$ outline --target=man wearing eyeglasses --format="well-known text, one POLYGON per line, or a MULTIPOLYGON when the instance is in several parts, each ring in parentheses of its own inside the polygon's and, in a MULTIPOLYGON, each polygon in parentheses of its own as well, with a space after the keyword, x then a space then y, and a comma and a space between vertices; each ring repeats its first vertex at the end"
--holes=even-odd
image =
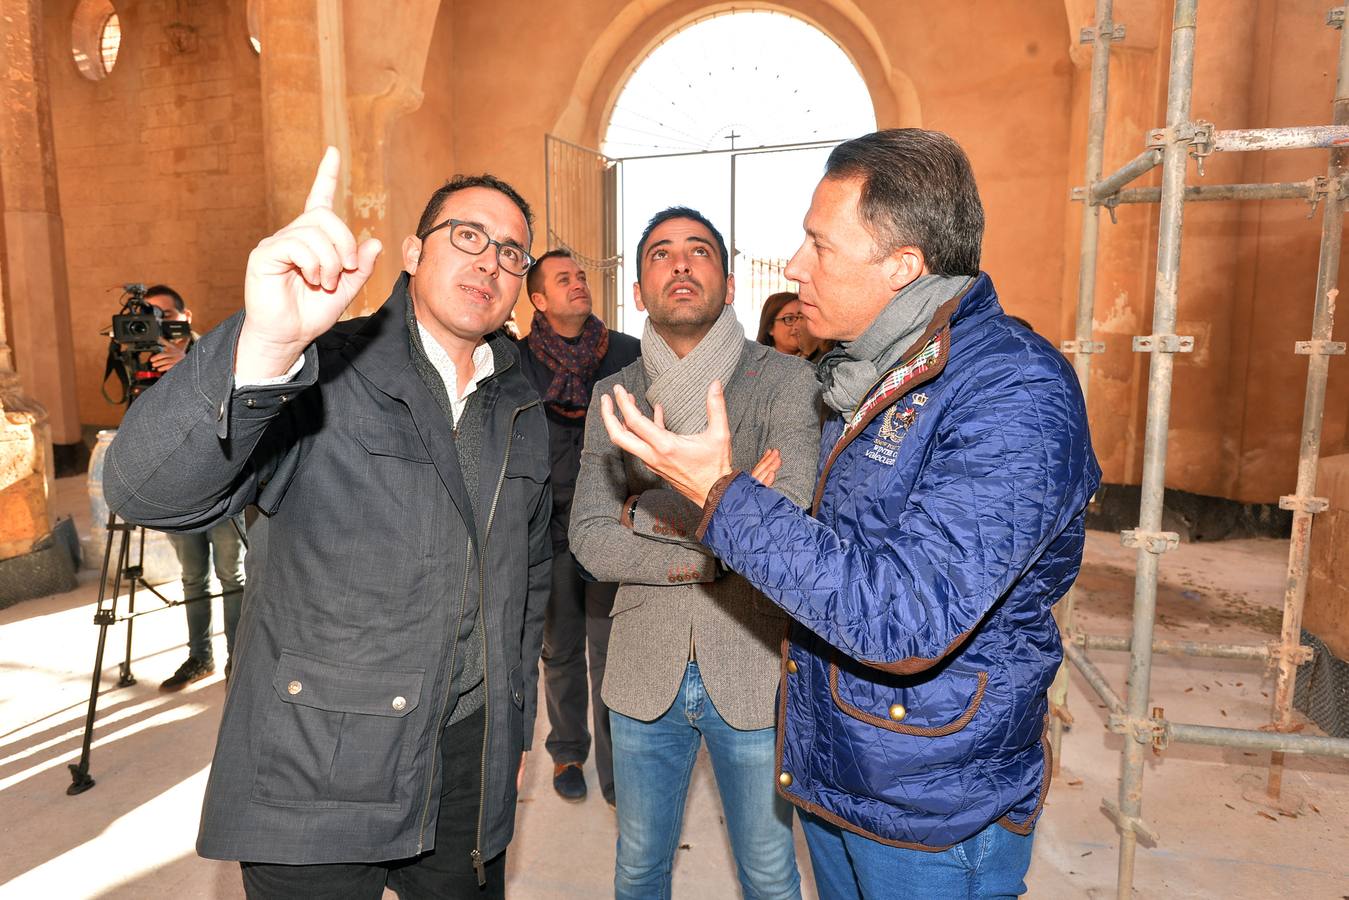
POLYGON ((401 245, 404 269, 386 302, 370 316, 337 322, 373 270, 379 242, 358 242, 332 209, 340 162, 331 147, 320 167, 303 214, 257 246, 249 257, 244 310, 201 339, 186 365, 174 366, 130 411, 109 453, 104 489, 111 508, 128 519, 167 530, 199 530, 254 503, 259 509, 236 660, 205 800, 197 851, 205 857, 240 860, 248 897, 380 898, 387 885, 402 896, 501 897, 519 778, 533 728, 539 651, 551 564, 548 436, 544 413, 511 341, 498 334, 530 266, 531 212, 513 188, 492 176, 456 177, 433 194, 416 229, 401 245))

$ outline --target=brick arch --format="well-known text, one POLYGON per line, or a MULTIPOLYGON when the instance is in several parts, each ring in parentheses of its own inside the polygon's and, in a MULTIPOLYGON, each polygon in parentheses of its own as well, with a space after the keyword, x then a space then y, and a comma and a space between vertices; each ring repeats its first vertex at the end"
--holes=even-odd
POLYGON ((679 29, 700 18, 722 11, 770 10, 790 15, 822 31, 839 45, 856 66, 868 90, 879 128, 921 125, 921 115, 915 87, 907 74, 893 66, 874 26, 852 0, 775 0, 771 2, 707 2, 703 0, 676 0, 653 12, 647 0, 631 0, 615 15, 610 25, 596 37, 581 67, 572 94, 552 129, 553 133, 590 146, 599 146, 617 98, 630 76, 655 47, 679 29))

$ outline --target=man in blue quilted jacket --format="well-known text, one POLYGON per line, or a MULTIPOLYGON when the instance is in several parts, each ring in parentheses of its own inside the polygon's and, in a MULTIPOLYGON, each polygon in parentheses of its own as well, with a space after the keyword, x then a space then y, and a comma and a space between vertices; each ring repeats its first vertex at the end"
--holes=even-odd
POLYGON ((616 444, 639 457, 681 493, 703 506, 700 540, 795 619, 784 652, 779 701, 778 790, 799 809, 821 898, 1010 897, 1024 892, 1034 831, 1050 781, 1046 691, 1063 656, 1051 609, 1077 576, 1084 544, 1084 511, 1101 478, 1088 435, 1086 408, 1072 369, 1047 341, 1013 323, 1001 308, 991 279, 979 269, 984 214, 968 159, 951 137, 932 131, 896 128, 846 142, 833 150, 804 222, 805 240, 787 267, 787 277, 799 282, 803 316, 812 336, 840 341, 817 371, 830 415, 823 428, 818 481, 809 512, 731 466, 725 401, 716 383, 708 390, 708 430, 694 435, 673 435, 642 415, 621 387, 602 400, 603 419, 616 444))

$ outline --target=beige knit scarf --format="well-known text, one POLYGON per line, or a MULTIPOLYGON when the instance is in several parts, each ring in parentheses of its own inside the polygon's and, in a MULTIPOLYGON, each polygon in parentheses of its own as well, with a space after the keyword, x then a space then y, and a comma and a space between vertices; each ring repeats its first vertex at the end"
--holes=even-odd
POLYGON ((718 380, 725 387, 736 369, 743 349, 745 332, 731 305, 726 305, 708 333, 688 355, 681 360, 657 332, 648 318, 641 341, 643 366, 648 382, 646 397, 653 407, 658 404, 663 408, 666 428, 681 435, 695 433, 706 429, 706 391, 712 380, 718 380))

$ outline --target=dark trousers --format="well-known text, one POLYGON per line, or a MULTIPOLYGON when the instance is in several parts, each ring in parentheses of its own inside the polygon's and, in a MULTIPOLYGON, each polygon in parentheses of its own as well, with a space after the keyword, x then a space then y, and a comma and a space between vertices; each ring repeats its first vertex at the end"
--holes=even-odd
POLYGON ((573 555, 564 548, 555 550, 552 573, 552 590, 546 612, 542 656, 544 671, 546 709, 550 727, 544 746, 556 764, 585 762, 591 746, 592 732, 587 726, 587 704, 592 714, 595 755, 601 790, 606 800, 613 797, 613 763, 608 711, 600 699, 611 627, 610 614, 618 585, 583 581, 573 555))
POLYGON ((408 859, 377 863, 302 865, 242 863, 243 883, 248 900, 378 900, 387 886, 405 900, 448 898, 452 900, 503 900, 505 893, 505 851, 485 864, 487 884, 481 888, 470 855, 476 844, 481 772, 480 760, 485 713, 483 709, 448 727, 442 737, 443 782, 433 851, 408 859))
POLYGON ((240 515, 221 521, 206 532, 168 534, 182 569, 182 581, 188 630, 189 656, 202 662, 214 662, 210 635, 212 614, 209 585, 212 564, 219 580, 223 595, 224 632, 227 644, 227 652, 232 656, 236 629, 241 612, 244 583, 244 517, 240 515))

